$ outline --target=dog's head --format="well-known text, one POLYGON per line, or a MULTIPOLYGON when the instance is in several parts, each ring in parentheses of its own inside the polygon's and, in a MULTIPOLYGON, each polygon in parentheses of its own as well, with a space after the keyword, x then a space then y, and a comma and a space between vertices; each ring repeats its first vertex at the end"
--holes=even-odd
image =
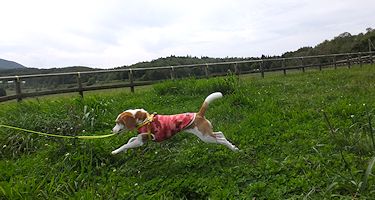
POLYGON ((115 121, 116 123, 115 127, 112 130, 113 133, 119 133, 125 131, 129 131, 134 130, 137 126, 138 125, 144 121, 147 117, 148 112, 142 109, 136 109, 132 110, 127 110, 119 114, 115 121))

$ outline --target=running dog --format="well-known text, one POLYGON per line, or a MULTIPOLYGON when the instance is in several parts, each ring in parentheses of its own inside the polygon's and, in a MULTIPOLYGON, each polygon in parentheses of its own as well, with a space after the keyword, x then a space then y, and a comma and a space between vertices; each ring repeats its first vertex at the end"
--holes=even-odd
POLYGON ((222 132, 213 132, 213 128, 210 122, 205 117, 208 106, 211 102, 222 97, 222 93, 216 92, 207 96, 200 109, 197 113, 186 113, 174 115, 166 115, 150 114, 143 109, 135 109, 127 110, 118 115, 115 126, 112 130, 113 133, 119 133, 125 131, 129 131, 137 129, 138 133, 137 137, 132 137, 127 143, 112 152, 112 154, 117 154, 132 148, 140 147, 148 140, 152 140, 158 142, 160 142, 170 138, 179 132, 184 131, 195 135, 205 142, 221 144, 227 147, 233 151, 238 151, 239 149, 227 140, 222 132))

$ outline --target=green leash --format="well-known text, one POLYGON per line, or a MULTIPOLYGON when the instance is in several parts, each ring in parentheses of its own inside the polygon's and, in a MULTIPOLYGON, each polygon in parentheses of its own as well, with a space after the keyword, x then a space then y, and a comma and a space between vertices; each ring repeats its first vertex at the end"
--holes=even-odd
POLYGON ((55 137, 71 139, 97 139, 110 137, 116 135, 116 133, 107 134, 107 135, 89 136, 69 136, 61 135, 51 134, 35 131, 25 129, 11 126, 5 125, 0 124, 0 127, 22 131, 36 134, 46 136, 55 137))

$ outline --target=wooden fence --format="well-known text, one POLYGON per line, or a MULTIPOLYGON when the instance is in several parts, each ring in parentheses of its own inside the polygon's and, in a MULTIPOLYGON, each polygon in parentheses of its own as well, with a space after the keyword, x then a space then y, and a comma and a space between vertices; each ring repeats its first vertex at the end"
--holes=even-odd
POLYGON ((139 86, 149 85, 160 81, 162 80, 141 80, 143 81, 134 79, 134 74, 139 71, 162 70, 169 70, 169 79, 177 79, 176 70, 186 68, 199 68, 203 73, 206 78, 217 76, 222 76, 227 74, 227 72, 214 73, 210 71, 211 67, 229 67, 236 75, 254 73, 259 73, 263 78, 266 72, 283 71, 284 75, 289 70, 302 70, 304 73, 306 68, 319 68, 320 71, 325 67, 334 67, 335 69, 340 66, 347 66, 349 69, 354 64, 362 65, 364 63, 373 63, 373 56, 374 52, 368 52, 348 53, 300 57, 278 58, 251 60, 246 60, 230 62, 209 63, 201 64, 171 66, 144 68, 131 68, 104 70, 63 73, 25 75, 0 77, 1 83, 10 82, 14 83, 15 94, 0 97, 0 102, 17 99, 17 101, 21 101, 23 98, 32 97, 36 97, 46 95, 77 92, 83 97, 83 93, 86 91, 99 90, 129 87, 132 93, 136 87, 139 86), (76 76, 76 83, 75 87, 42 91, 25 92, 21 89, 21 85, 25 80, 35 78, 65 77, 64 76, 76 76), (126 82, 114 83, 107 85, 87 86, 83 86, 81 76, 91 74, 100 74, 103 73, 127 73, 128 81, 126 82), (245 65, 257 66, 255 67, 242 67, 245 65))

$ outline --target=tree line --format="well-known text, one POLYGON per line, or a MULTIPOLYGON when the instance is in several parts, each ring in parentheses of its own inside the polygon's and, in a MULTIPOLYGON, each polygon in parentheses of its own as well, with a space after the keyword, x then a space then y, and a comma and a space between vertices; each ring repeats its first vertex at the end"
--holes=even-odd
MULTIPOLYGON (((275 56, 263 55, 260 57, 233 57, 219 58, 188 56, 177 56, 173 55, 164 58, 160 58, 147 62, 142 62, 132 65, 118 67, 114 69, 135 68, 147 68, 167 66, 172 66, 196 64, 202 64, 203 67, 206 63, 231 62, 243 60, 254 60, 272 58, 282 58, 308 56, 353 52, 368 52, 370 46, 374 51, 375 35, 375 29, 367 28, 365 33, 361 33, 354 35, 347 32, 342 33, 330 40, 326 40, 314 47, 302 47, 295 51, 286 52, 280 56, 275 56)), ((48 89, 62 87, 76 87, 77 77, 72 75, 59 76, 44 78, 29 78, 23 87, 37 88, 42 89, 47 87, 48 89)), ((113 72, 115 73, 82 74, 81 79, 82 83, 87 86, 98 84, 104 84, 110 82, 129 81, 129 72, 113 72)), ((20 75, 29 74, 40 74, 87 71, 100 70, 87 67, 69 67, 65 68, 56 68, 48 69, 26 68, 0 71, 2 76, 20 75)), ((140 70, 134 71, 134 79, 140 81, 168 79, 171 75, 169 70, 162 70, 140 70)), ((175 74, 176 78, 190 76, 194 77, 199 76, 204 76, 204 71, 201 66, 194 68, 180 68, 175 70, 175 74)), ((3 81, 0 84, 0 95, 5 95, 5 89, 11 89, 15 87, 11 82, 3 81)), ((210 66, 210 73, 225 73, 230 67, 218 66, 210 66)), ((264 69, 270 69, 280 67, 280 62, 268 62, 264 63, 264 69)), ((258 63, 249 63, 246 67, 250 69, 255 69, 259 68, 258 63)), ((319 60, 314 59, 308 62, 324 62, 324 57, 319 60)))

